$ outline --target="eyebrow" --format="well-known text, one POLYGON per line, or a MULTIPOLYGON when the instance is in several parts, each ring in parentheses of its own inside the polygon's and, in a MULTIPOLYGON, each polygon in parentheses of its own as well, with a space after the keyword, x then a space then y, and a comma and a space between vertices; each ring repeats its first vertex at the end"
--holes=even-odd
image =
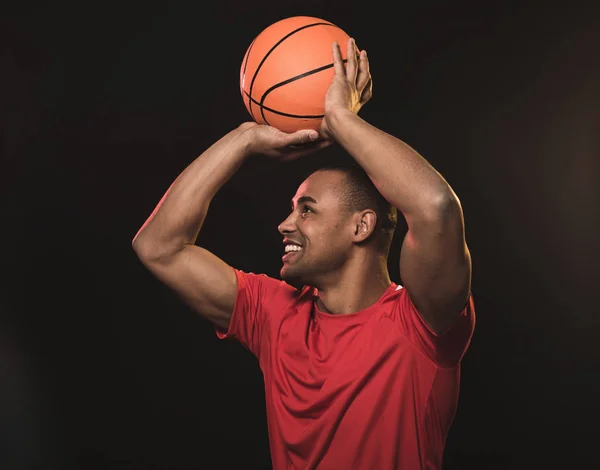
MULTIPOLYGON (((309 196, 303 196, 298 199, 297 204, 300 204, 306 202, 311 202, 316 204, 317 202, 315 199, 309 196)), ((291 204, 292 210, 294 207, 294 203, 292 199, 291 204)))

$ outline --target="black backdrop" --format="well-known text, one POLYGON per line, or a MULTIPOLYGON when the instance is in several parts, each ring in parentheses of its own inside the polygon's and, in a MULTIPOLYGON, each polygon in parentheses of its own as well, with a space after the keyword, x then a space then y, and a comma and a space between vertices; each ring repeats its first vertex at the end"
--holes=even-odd
MULTIPOLYGON (((473 288, 478 316, 476 333, 464 362, 461 400, 445 453, 445 469, 578 468, 592 457, 596 436, 599 307, 593 298, 597 277, 599 213, 600 25, 598 9, 571 2, 555 7, 527 2, 426 1, 401 3, 373 1, 226 2, 13 6, 0 18, 0 47, 2 114, 2 285, 0 343, 2 369, 0 395, 2 469, 139 469, 270 468, 261 373, 254 358, 237 343, 217 341, 211 326, 187 308, 141 266, 129 242, 177 174, 215 140, 248 118, 239 93, 239 66, 248 44, 263 28, 280 19, 296 15, 317 16, 338 24, 369 51, 375 96, 360 113, 366 120, 412 144, 445 176, 462 200, 474 269, 473 288)), ((342 158, 335 148, 289 165, 253 158, 225 185, 214 201, 198 242, 238 269, 278 276, 282 248, 276 226, 288 212, 289 200, 306 172, 322 163, 342 158)), ((391 277, 401 282, 397 262, 404 225, 400 225, 389 260, 391 277)))

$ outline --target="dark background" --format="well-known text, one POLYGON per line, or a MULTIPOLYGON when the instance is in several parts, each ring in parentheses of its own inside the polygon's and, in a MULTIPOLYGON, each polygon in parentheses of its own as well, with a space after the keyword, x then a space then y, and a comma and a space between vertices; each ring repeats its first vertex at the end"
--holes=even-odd
MULTIPOLYGON (((554 8, 540 2, 423 1, 417 2, 280 1, 135 4, 23 5, 6 8, 0 19, 1 175, 2 296, 0 300, 0 449, 3 469, 270 469, 262 377, 256 360, 236 342, 219 342, 210 324, 194 314, 142 267, 130 246, 131 240, 177 174, 213 142, 249 117, 239 94, 239 67, 247 46, 260 31, 277 20, 294 15, 316 16, 336 23, 369 52, 375 95, 360 113, 368 121, 414 146, 444 175, 461 199, 474 268, 473 287, 478 317, 476 332, 464 362, 461 398, 445 453, 445 469, 589 468, 597 461, 598 361, 597 245, 600 214, 600 14, 598 8, 568 1, 554 8)), ((305 174, 324 162, 341 158, 338 148, 286 165, 260 158, 249 160, 215 198, 198 242, 238 269, 278 276, 282 251, 276 225, 287 215, 289 201, 305 174)), ((390 258, 390 275, 399 283, 397 256, 406 225, 400 224, 390 258)))

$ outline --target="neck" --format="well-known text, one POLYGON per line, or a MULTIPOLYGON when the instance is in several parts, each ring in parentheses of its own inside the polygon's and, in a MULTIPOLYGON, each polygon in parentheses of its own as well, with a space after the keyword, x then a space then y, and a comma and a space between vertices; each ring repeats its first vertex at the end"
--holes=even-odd
POLYGON ((345 314, 354 313, 365 309, 376 303, 391 283, 385 258, 379 258, 370 260, 360 259, 352 260, 334 275, 335 279, 328 282, 319 283, 317 305, 321 311, 332 314, 345 314))

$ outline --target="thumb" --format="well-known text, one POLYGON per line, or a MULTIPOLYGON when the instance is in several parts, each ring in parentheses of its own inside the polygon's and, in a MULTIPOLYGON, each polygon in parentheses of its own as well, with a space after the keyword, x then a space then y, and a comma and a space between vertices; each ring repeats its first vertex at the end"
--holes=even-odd
POLYGON ((319 133, 314 130, 300 130, 293 133, 289 134, 287 141, 287 145, 299 145, 309 143, 316 141, 319 137, 319 133))

